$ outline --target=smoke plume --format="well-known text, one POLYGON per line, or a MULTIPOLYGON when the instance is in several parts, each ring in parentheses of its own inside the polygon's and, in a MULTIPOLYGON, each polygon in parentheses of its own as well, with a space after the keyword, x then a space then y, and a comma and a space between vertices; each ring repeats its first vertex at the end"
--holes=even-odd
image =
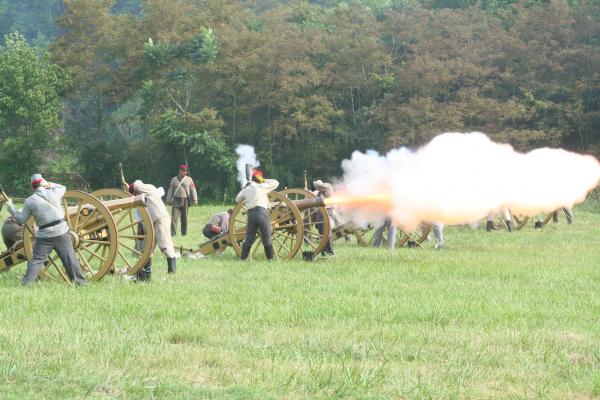
POLYGON ((339 209, 345 217, 359 224, 380 223, 386 215, 391 216, 394 222, 408 230, 415 230, 421 222, 443 222, 449 224, 461 224, 476 221, 491 213, 496 213, 508 209, 515 215, 532 216, 540 212, 549 212, 561 207, 569 207, 584 200, 588 192, 598 184, 600 179, 600 163, 594 157, 577 154, 560 149, 541 148, 525 154, 516 152, 510 145, 492 142, 487 136, 479 132, 465 133, 446 133, 438 136, 425 146, 415 151, 404 148, 395 149, 383 156, 374 151, 354 152, 350 160, 343 160, 344 177, 337 187, 339 197, 331 202, 345 203, 339 209), (379 200, 353 204, 351 199, 366 195, 374 196, 379 200))
POLYGON ((245 186, 247 182, 245 168, 245 164, 250 164, 254 167, 258 167, 260 163, 257 158, 253 147, 249 145, 238 145, 236 148, 236 153, 238 154, 238 158, 236 162, 237 172, 237 179, 240 183, 241 187, 245 186))

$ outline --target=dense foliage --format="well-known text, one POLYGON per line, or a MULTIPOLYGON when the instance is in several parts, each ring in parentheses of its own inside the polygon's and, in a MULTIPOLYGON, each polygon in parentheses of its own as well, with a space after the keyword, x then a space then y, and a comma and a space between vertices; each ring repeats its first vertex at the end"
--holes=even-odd
POLYGON ((6 35, 4 44, 0 49, 0 143, 2 150, 0 154, 0 181, 11 187, 21 187, 24 182, 28 182, 27 172, 40 168, 48 155, 55 152, 59 147, 59 138, 52 132, 61 126, 59 114, 63 106, 59 96, 66 82, 64 71, 59 67, 50 63, 45 55, 36 54, 20 34, 6 35))
MULTIPOLYGON (((64 138, 72 145, 61 155, 78 161, 75 168, 95 187, 115 185, 117 163, 123 161, 127 174, 164 185, 180 163, 189 163, 200 184, 201 194, 220 199, 225 187, 235 191, 233 167, 235 145, 244 142, 255 146, 268 176, 276 176, 288 186, 301 184, 303 169, 313 177, 329 178, 339 173, 340 161, 356 149, 373 148, 382 152, 400 145, 417 146, 444 131, 482 130, 497 140, 511 143, 523 151, 548 144, 600 155, 600 3, 592 0, 384 0, 342 1, 208 0, 200 2, 187 0, 75 0, 48 2, 48 10, 64 9, 55 26, 43 35, 56 38, 49 47, 53 62, 68 70, 73 84, 64 99, 64 138)), ((7 3, 0 0, 0 18, 6 18, 7 3)), ((39 15, 43 10, 31 8, 31 15, 39 15)))

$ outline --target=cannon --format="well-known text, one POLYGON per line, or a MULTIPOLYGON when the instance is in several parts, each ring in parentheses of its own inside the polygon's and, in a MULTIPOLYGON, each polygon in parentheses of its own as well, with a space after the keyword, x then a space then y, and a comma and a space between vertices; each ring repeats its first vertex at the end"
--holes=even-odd
MULTIPOLYGON (((333 233, 334 240, 337 240, 343 237, 355 236, 358 244, 361 246, 372 246, 373 244, 374 234, 375 230, 373 226, 357 227, 350 223, 345 223, 334 228, 333 233)), ((432 229, 430 224, 422 224, 419 230, 413 232, 409 232, 398 226, 395 247, 399 248, 406 245, 408 247, 421 247, 421 245, 427 238, 432 229)), ((387 241, 387 230, 383 233, 382 246, 384 246, 387 241)))
MULTIPOLYGON (((62 204, 72 241, 83 272, 90 281, 99 280, 118 263, 122 263, 124 271, 129 274, 134 274, 143 266, 149 257, 152 246, 145 246, 143 250, 136 250, 135 246, 128 243, 143 241, 151 244, 154 239, 153 227, 145 207, 145 196, 133 196, 115 192, 105 193, 106 198, 103 202, 97 197, 87 193, 78 191, 67 191, 62 200, 62 204), (137 230, 140 226, 144 226, 144 233, 140 235, 137 230), (133 210, 137 210, 137 217, 133 217, 133 210), (131 255, 126 254, 129 249, 131 255)), ((0 271, 32 258, 35 238, 33 217, 27 221, 22 242, 18 242, 0 256, 0 271)), ((40 273, 40 277, 62 281, 70 281, 56 252, 52 252, 40 273)))
MULTIPOLYGON (((329 215, 324 205, 323 199, 317 197, 309 191, 301 189, 286 189, 280 192, 273 192, 269 193, 271 223, 273 230, 273 245, 277 258, 284 260, 290 260, 296 256, 301 249, 303 253, 314 255, 320 253, 326 245, 329 237, 330 227, 329 215)), ((241 255, 241 245, 246 236, 247 220, 247 209, 243 203, 238 203, 231 214, 228 233, 217 236, 210 240, 199 245, 198 249, 190 249, 178 248, 184 253, 208 255, 218 250, 223 250, 231 246, 237 254, 241 255)), ((251 257, 255 258, 262 242, 259 235, 250 252, 251 257)))
MULTIPOLYGON (((557 210, 547 213, 542 212, 537 214, 533 217, 529 217, 511 213, 512 218, 513 222, 513 229, 519 230, 526 226, 531 219, 534 228, 542 228, 551 221, 558 222, 560 218, 561 210, 568 221, 568 215, 565 209, 557 209, 557 210)), ((494 227, 497 229, 506 229, 508 228, 505 220, 501 217, 497 217, 494 221, 494 227)))

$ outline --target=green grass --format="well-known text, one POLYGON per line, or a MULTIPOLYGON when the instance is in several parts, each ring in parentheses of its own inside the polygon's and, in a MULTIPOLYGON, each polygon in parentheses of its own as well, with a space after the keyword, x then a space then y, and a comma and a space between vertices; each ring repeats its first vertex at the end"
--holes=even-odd
MULTIPOLYGON (((576 225, 551 225, 540 231, 529 226, 512 234, 457 227, 445 229, 446 249, 435 253, 430 242, 422 249, 401 249, 397 251, 357 247, 354 243, 336 242, 337 257, 313 262, 239 262, 230 248, 223 256, 200 260, 179 260, 177 275, 167 277, 165 257, 156 252, 152 283, 138 284, 110 275, 84 289, 45 281, 30 290, 19 285, 26 265, 22 264, 0 275, 0 399, 48 398, 267 399, 333 398, 386 399, 411 398, 600 398, 600 215, 585 207, 575 211, 576 225)), ((207 206, 191 209, 192 234, 174 239, 177 245, 194 246, 202 241, 200 232, 206 218, 219 208, 207 206)))

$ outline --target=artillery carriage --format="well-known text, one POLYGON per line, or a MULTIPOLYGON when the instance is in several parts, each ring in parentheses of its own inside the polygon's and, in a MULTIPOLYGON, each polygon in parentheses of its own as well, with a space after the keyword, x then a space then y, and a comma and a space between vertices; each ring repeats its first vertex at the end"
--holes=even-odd
MULTIPOLYGON (((128 274, 135 274, 149 259, 152 246, 139 246, 140 243, 154 243, 154 229, 149 215, 145 207, 145 195, 133 196, 126 192, 114 189, 104 189, 91 194, 79 191, 67 191, 62 200, 62 206, 76 254, 83 272, 90 281, 100 280, 108 271, 119 269, 128 274)), ((23 240, 16 243, 9 249, 0 255, 0 272, 32 258, 36 230, 32 216, 26 223, 23 240)), ((69 279, 57 253, 53 250, 39 275, 39 277, 69 282, 69 279)))
MULTIPOLYGON (((299 189, 286 189, 280 192, 271 192, 268 196, 271 207, 269 211, 273 233, 272 232, 274 250, 277 258, 284 260, 292 260, 302 249, 302 253, 318 254, 324 249, 329 238, 330 226, 329 216, 322 199, 307 190, 299 189)), ((241 246, 246 236, 247 224, 247 209, 243 203, 239 203, 234 207, 230 217, 229 232, 218 236, 202 244, 196 249, 178 249, 195 254, 207 255, 219 250, 223 250, 231 246, 237 254, 241 256, 241 246)), ((259 235, 253 245, 250 254, 252 258, 256 258, 258 250, 261 246, 262 241, 259 235)))

